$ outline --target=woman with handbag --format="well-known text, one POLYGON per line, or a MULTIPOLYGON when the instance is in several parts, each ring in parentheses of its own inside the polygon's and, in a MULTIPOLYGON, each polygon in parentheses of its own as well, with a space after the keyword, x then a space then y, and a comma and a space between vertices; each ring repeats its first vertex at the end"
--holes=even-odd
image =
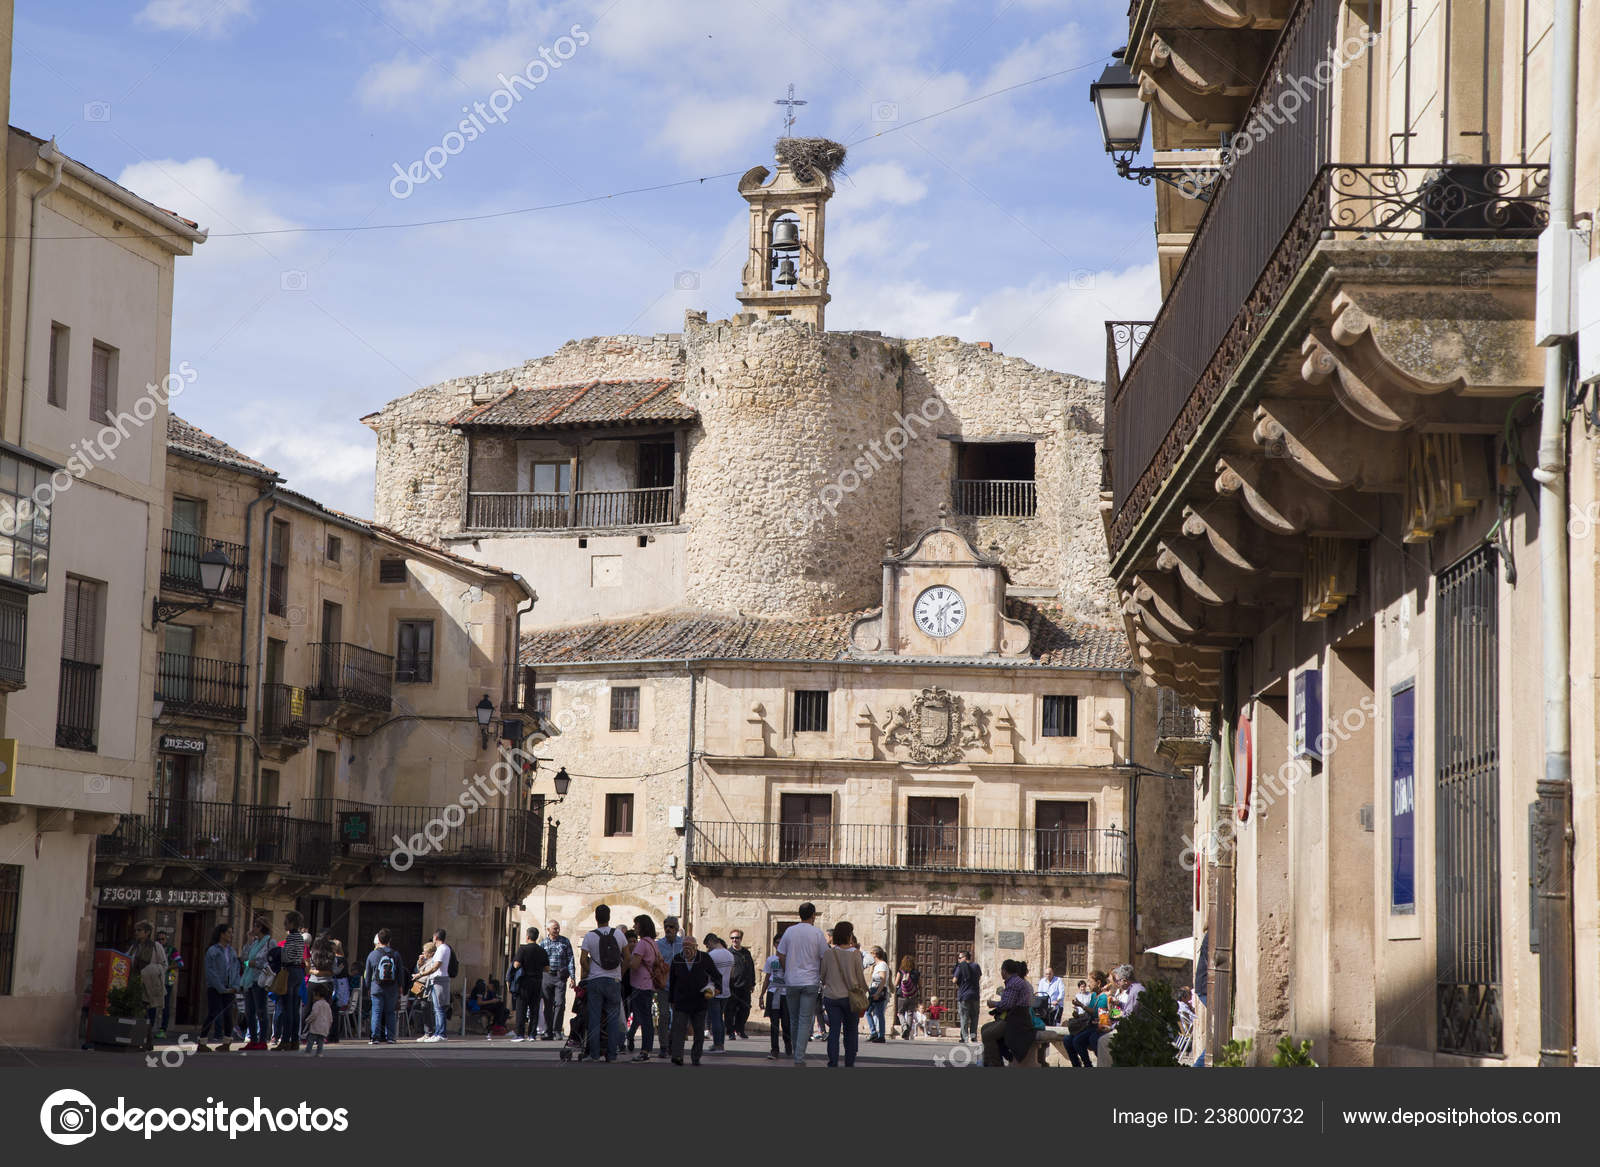
POLYGON ((264 920, 258 919, 252 927, 251 937, 244 948, 242 982, 245 1001, 244 1051, 266 1050, 270 1024, 267 1009, 267 990, 274 976, 267 957, 272 948, 271 926, 264 920))
POLYGON ((299 1049, 300 1040, 302 992, 306 981, 308 937, 303 930, 302 918, 298 912, 290 911, 285 914, 285 938, 282 946, 280 968, 274 980, 273 993, 278 999, 282 1014, 279 1041, 272 1048, 276 1051, 291 1052, 299 1049))
POLYGON ((858 1021, 868 1004, 868 988, 860 952, 855 942, 852 925, 845 920, 836 923, 832 931, 832 945, 822 963, 822 1004, 828 1016, 827 1066, 838 1067, 840 1038, 842 1031, 846 1067, 854 1067, 859 1044, 858 1021))
POLYGON ((868 1042, 873 1043, 884 1043, 886 1039, 886 1010, 889 993, 890 971, 884 948, 874 947, 871 951, 873 961, 868 978, 868 1004, 866 1012, 869 1031, 868 1042))
POLYGON ((133 976, 138 979, 146 1006, 147 1034, 142 1048, 147 1051, 154 1050, 153 1038, 156 1028, 156 1021, 165 998, 168 957, 164 947, 155 939, 153 925, 146 920, 135 925, 135 940, 127 955, 131 961, 133 976))

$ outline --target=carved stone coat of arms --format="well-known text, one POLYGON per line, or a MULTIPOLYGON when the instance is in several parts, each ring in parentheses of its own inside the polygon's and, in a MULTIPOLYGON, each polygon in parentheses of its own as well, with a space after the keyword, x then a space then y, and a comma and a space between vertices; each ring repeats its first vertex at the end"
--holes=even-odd
POLYGON ((961 761, 968 748, 987 748, 989 740, 987 710, 966 707, 962 699, 939 687, 923 689, 909 707, 899 706, 892 709, 883 740, 888 749, 905 748, 916 762, 928 764, 948 764, 961 761))

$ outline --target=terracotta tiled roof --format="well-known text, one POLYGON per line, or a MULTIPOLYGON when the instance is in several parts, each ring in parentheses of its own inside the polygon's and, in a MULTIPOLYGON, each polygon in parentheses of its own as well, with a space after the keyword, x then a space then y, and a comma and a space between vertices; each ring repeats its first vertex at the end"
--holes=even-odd
POLYGON ((236 470, 258 477, 274 479, 278 477, 277 472, 195 426, 173 413, 169 413, 167 431, 167 448, 187 457, 236 470))
POLYGON ((633 380, 593 381, 563 385, 520 388, 515 387, 491 401, 473 407, 452 418, 450 425, 469 427, 558 428, 585 425, 613 425, 639 422, 692 421, 699 415, 676 398, 683 382, 664 378, 633 380))
MULTIPOLYGON (((688 612, 678 612, 535 631, 522 637, 521 663, 538 665, 583 664, 616 661, 669 661, 686 659, 829 662, 847 660, 851 625, 877 609, 860 610, 806 619, 787 619, 688 612)), ((1066 615, 1059 602, 1010 600, 1010 615, 1027 623, 1032 635, 1030 656, 1023 658, 892 658, 900 662, 979 666, 1025 666, 1084 669, 1131 670, 1133 666, 1123 630, 1091 624, 1066 615)))

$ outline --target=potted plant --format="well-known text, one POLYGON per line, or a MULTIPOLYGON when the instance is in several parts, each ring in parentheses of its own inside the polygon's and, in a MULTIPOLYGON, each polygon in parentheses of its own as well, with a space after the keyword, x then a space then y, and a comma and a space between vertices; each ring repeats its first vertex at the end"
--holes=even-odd
POLYGON ((146 1045, 150 1036, 143 993, 139 980, 130 975, 124 984, 111 988, 106 995, 107 1013, 90 1016, 89 1038, 94 1044, 122 1046, 137 1049, 146 1045))

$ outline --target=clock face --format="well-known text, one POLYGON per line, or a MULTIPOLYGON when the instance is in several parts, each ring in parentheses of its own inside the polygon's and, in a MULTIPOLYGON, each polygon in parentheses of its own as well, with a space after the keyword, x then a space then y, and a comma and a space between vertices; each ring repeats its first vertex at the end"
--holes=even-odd
POLYGON ((913 614, 917 626, 930 636, 941 638, 954 634, 963 624, 966 616, 965 602, 959 593, 947 585, 935 585, 924 590, 917 598, 913 607, 913 614))

